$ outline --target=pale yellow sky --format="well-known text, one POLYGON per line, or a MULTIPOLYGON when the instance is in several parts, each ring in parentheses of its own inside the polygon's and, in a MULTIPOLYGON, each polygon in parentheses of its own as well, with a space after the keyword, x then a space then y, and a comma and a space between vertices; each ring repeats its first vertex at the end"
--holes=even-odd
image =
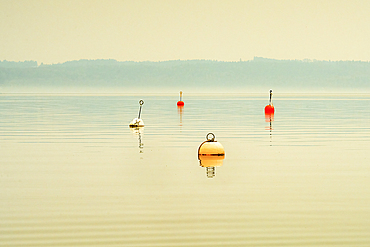
POLYGON ((33 60, 45 63, 55 63, 81 59, 115 59, 121 61, 154 61, 196 59, 205 59, 229 61, 249 60, 256 56, 279 59, 357 60, 370 61, 370 1, 366 0, 213 0, 111 0, 104 1, 88 0, 0 0, 0 60, 16 61, 33 60))

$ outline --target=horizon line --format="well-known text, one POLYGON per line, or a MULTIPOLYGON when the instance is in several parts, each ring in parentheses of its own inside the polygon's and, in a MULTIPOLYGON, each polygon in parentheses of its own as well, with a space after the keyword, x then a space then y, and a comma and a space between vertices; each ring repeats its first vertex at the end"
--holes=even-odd
POLYGON ((360 62, 369 63, 369 60, 322 60, 305 58, 303 59, 279 59, 263 57, 255 56, 254 55, 253 59, 248 60, 238 59, 240 60, 231 61, 212 59, 181 59, 159 60, 142 60, 138 61, 130 60, 119 60, 112 58, 104 58, 90 59, 84 58, 72 60, 68 60, 63 62, 51 63, 38 62, 37 60, 12 61, 4 59, 5 60, 0 60, 0 63, 5 62, 16 63, 33 62, 37 62, 37 66, 44 65, 57 65, 64 64, 69 62, 90 61, 107 61, 111 60, 117 62, 147 63, 153 63, 170 62, 174 62, 179 61, 177 62, 196 61, 216 62, 231 63, 245 62, 262 61, 287 61, 308 62, 306 63, 313 62, 360 62))

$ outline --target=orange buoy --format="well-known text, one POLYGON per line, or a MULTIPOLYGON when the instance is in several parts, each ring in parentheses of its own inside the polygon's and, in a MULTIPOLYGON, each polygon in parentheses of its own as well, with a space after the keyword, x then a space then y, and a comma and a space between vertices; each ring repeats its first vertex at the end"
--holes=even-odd
POLYGON ((180 91, 180 99, 177 103, 177 106, 184 106, 184 102, 182 100, 182 91, 180 91))
POLYGON ((215 135, 212 133, 208 133, 206 137, 207 140, 205 141, 199 146, 198 151, 198 157, 200 164, 201 167, 205 167, 206 169, 207 177, 212 179, 215 175, 215 167, 219 167, 223 165, 223 161, 225 157, 225 152, 223 147, 219 142, 215 141, 215 135), (212 135, 211 139, 209 136, 212 135))
POLYGON ((270 89, 270 97, 269 104, 265 106, 264 111, 265 109, 265 114, 274 114, 274 107, 272 103, 272 89, 270 89))

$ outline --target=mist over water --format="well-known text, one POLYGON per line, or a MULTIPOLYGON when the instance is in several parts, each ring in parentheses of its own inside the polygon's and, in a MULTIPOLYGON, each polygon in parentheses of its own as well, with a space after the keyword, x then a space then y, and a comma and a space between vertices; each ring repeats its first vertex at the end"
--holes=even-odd
POLYGON ((1 93, 117 93, 123 94, 132 93, 154 93, 158 94, 169 93, 177 93, 179 89, 191 93, 263 93, 271 88, 281 93, 369 93, 370 86, 370 63, 361 61, 332 61, 302 60, 277 60, 258 57, 248 61, 231 62, 208 60, 177 60, 158 62, 135 62, 129 61, 121 62, 111 59, 86 60, 70 61, 60 64, 45 65, 39 64, 35 61, 23 62, 16 62, 0 61, 0 87, 1 93))
POLYGON ((273 100, 275 111, 274 116, 265 116, 263 109, 268 102, 268 93, 264 94, 195 94, 183 92, 184 108, 177 108, 178 92, 171 94, 72 94, 0 95, 0 198, 0 246, 246 246, 366 246, 370 241, 370 193, 368 148, 370 143, 369 94, 284 94, 274 91, 273 100), (206 168, 199 166, 197 151, 209 132, 214 133, 217 141, 223 145, 226 154, 221 166, 215 167, 215 177, 207 178, 206 168), (128 128, 129 121, 138 116, 140 98, 145 101, 141 114, 145 127, 137 130, 128 128))

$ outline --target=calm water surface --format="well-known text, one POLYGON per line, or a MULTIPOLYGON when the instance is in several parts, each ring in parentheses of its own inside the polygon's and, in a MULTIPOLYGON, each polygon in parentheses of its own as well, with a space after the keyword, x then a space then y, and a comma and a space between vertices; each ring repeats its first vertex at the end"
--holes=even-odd
POLYGON ((188 95, 184 94, 185 108, 177 109, 178 96, 158 95, 0 95, 0 246, 370 246, 370 162, 369 158, 370 136, 370 95, 274 95, 275 115, 266 118, 262 110, 268 102, 268 95, 188 95), (215 177, 208 178, 204 167, 200 166, 197 157, 198 146, 204 141, 208 132, 213 132, 225 149, 226 155, 222 165, 215 168, 215 177), (127 125, 138 114, 140 98, 145 101, 142 112, 145 128, 131 131, 127 125))

